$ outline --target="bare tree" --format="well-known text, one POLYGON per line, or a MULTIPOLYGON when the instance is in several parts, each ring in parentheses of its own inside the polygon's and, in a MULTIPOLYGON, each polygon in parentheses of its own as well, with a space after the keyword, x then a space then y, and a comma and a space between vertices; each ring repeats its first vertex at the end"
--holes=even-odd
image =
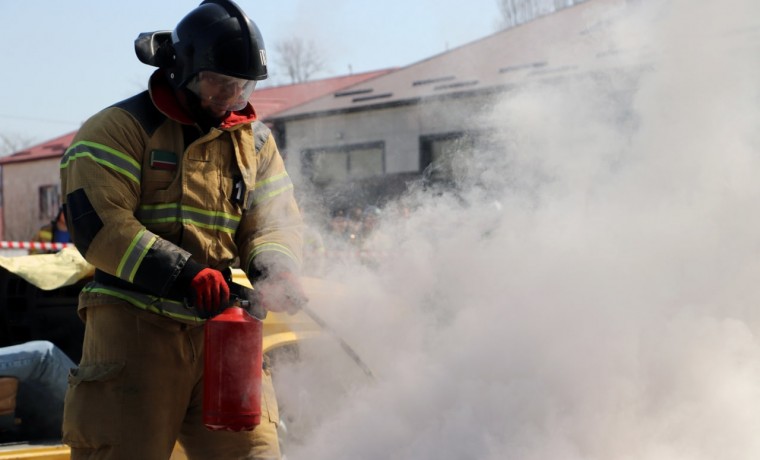
POLYGON ((21 151, 32 145, 34 141, 32 139, 26 138, 20 135, 6 134, 0 133, 0 157, 21 151))
POLYGON ((566 7, 583 2, 584 0, 497 0, 502 17, 502 28, 507 28, 521 24, 541 16, 552 13, 566 7))
POLYGON ((275 48, 277 55, 275 62, 290 77, 291 83, 302 83, 308 81, 316 74, 325 70, 325 61, 313 41, 306 41, 300 37, 294 37, 289 39, 276 43, 275 48))

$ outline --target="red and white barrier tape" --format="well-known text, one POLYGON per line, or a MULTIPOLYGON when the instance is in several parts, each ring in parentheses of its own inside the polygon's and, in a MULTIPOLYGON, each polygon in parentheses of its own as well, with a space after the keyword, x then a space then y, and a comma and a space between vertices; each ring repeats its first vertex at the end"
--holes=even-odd
POLYGON ((73 243, 45 242, 12 241, 0 241, 0 249, 31 249, 54 250, 59 250, 69 246, 73 246, 73 243))

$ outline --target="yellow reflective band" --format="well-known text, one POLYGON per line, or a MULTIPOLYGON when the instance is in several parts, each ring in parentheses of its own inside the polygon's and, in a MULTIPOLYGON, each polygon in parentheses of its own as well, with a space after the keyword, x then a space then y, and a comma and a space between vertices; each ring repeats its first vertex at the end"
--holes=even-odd
POLYGON ((88 158, 125 176, 129 179, 139 184, 141 175, 141 169, 140 165, 137 161, 125 154, 107 146, 89 141, 80 141, 69 148, 66 152, 61 162, 60 169, 62 170, 68 167, 71 162, 78 159, 88 158))
POLYGON ((258 182, 254 184, 252 204, 257 205, 289 190, 293 189, 293 185, 287 172, 284 172, 258 182))
POLYGON ((126 279, 130 282, 134 282, 134 277, 142 261, 149 250, 158 238, 156 235, 142 228, 132 240, 126 252, 121 259, 116 271, 116 275, 122 279, 126 279))
POLYGON ((135 294, 131 295, 126 291, 110 289, 105 287, 93 287, 88 285, 81 290, 84 292, 105 294, 125 301, 141 309, 172 318, 186 323, 195 324, 203 324, 205 320, 195 315, 182 313, 178 312, 185 307, 179 302, 163 299, 153 296, 135 294))
POLYGON ((210 211, 188 206, 181 206, 175 203, 170 204, 150 205, 140 206, 137 213, 137 218, 144 224, 175 222, 192 225, 203 228, 207 228, 228 233, 233 233, 236 231, 240 221, 240 216, 230 214, 220 211, 210 211))
POLYGON ((262 187, 273 182, 283 179, 288 176, 287 172, 283 172, 279 174, 278 174, 266 179, 259 181, 254 184, 254 188, 257 188, 262 187))
POLYGON ((258 255, 266 251, 274 251, 283 254, 288 257, 292 260, 297 262, 297 258, 293 253, 288 247, 278 243, 267 243, 257 246, 248 258, 247 262, 245 267, 250 267, 251 261, 258 255))
POLYGON ((256 196, 254 200, 254 204, 259 204, 262 202, 272 198, 278 195, 294 188, 295 187, 291 184, 284 187, 270 192, 265 195, 256 196))

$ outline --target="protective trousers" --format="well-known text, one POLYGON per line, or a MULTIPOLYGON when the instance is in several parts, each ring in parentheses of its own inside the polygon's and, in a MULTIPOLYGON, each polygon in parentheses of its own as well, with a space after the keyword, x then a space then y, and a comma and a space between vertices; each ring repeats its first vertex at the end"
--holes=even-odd
POLYGON ((138 308, 107 295, 82 293, 80 297, 80 313, 86 324, 81 364, 69 375, 69 387, 66 395, 63 426, 64 442, 71 447, 71 459, 168 460, 178 440, 188 459, 280 459, 277 433, 278 413, 271 377, 267 369, 262 375, 262 422, 251 432, 210 431, 202 424, 203 376, 203 327, 192 327, 138 308))

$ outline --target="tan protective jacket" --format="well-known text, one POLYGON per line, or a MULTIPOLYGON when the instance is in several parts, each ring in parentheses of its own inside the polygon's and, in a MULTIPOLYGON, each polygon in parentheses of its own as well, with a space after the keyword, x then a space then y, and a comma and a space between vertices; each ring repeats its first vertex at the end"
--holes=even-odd
POLYGON ((297 270, 301 263, 302 219, 294 198, 293 187, 271 133, 264 124, 256 120, 252 106, 230 115, 221 126, 203 134, 181 110, 162 73, 158 70, 151 79, 150 90, 99 112, 82 126, 61 161, 61 180, 71 238, 82 255, 101 272, 84 290, 119 297, 139 307, 192 323, 202 322, 182 300, 187 294, 174 283, 188 259, 221 270, 231 266, 238 260, 242 269, 252 277, 260 270, 297 270), (196 139, 185 146, 185 138, 196 139))

